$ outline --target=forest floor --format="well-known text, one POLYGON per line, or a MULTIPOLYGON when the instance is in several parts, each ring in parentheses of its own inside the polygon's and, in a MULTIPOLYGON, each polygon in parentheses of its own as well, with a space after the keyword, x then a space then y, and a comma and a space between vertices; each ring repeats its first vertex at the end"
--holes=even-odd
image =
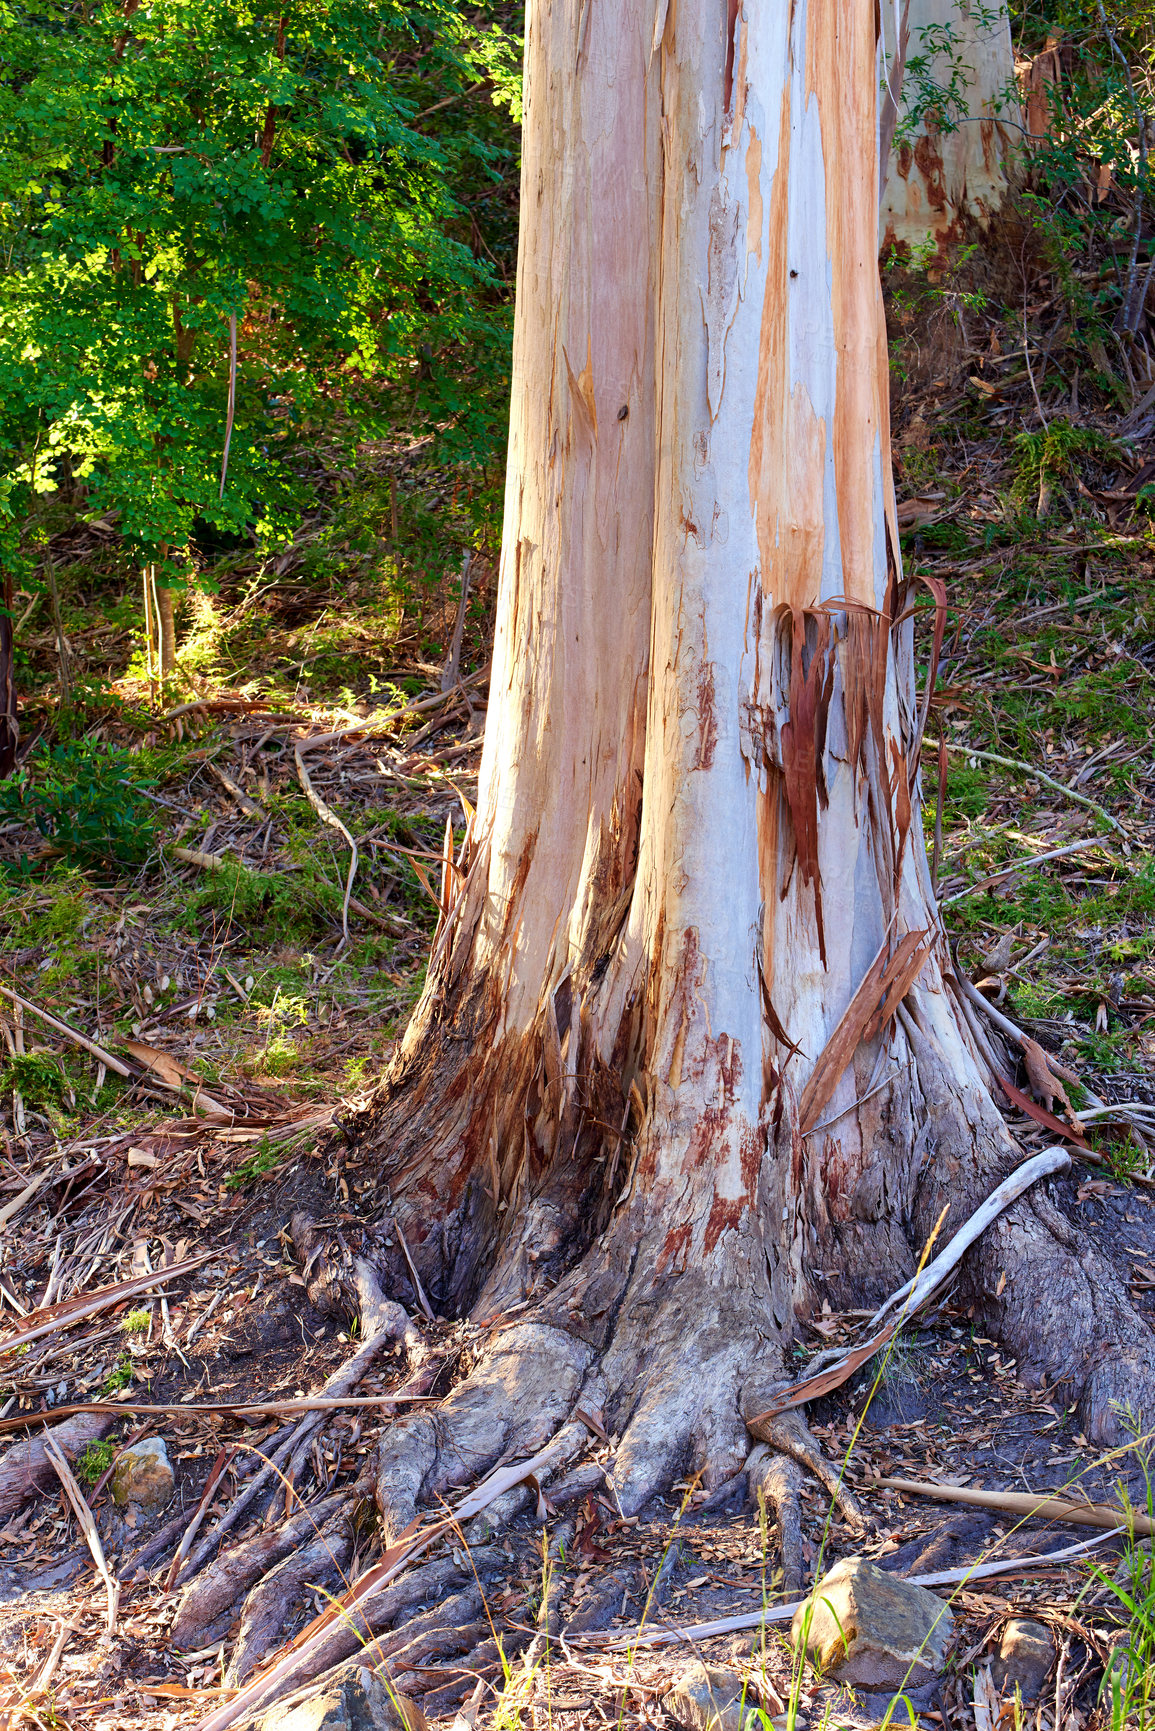
MULTIPOLYGON (((0 1424, 9 1428, 103 1399, 133 1407, 81 1457, 77 1472, 121 1588, 115 1630, 106 1631, 106 1588, 56 1481, 0 1516, 0 1682, 12 1726, 191 1728, 221 1701, 240 1602, 190 1650, 172 1642, 171 1559, 224 1456, 202 1531, 208 1535, 284 1417, 201 1410, 312 1396, 357 1347, 352 1318, 327 1311, 289 1230, 294 1214, 335 1229, 350 1245, 387 1199, 341 1142, 340 1112, 380 1071, 418 993, 452 852, 474 799, 484 708, 493 561, 478 553, 457 680, 441 691, 468 535, 453 476, 375 450, 358 479, 336 470, 323 481, 316 519, 275 564, 225 552, 211 568, 217 591, 182 606, 184 688, 154 704, 139 654, 140 609, 109 525, 65 525, 53 540, 71 692, 62 710, 57 637, 43 624, 19 633, 32 783, 0 824, 0 983, 100 1047, 95 1053, 9 999, 0 1006, 3 1107, 0 1202, 14 1204, 0 1241, 0 1424), (121 1515, 107 1471, 125 1442, 159 1434, 175 1470, 174 1500, 152 1519, 121 1515), (39 1340, 21 1342, 31 1312, 199 1257, 195 1267, 96 1314, 54 1313, 39 1340), (54 761, 35 754, 37 732, 67 747, 54 761), (389 475, 402 481, 398 530, 389 475)), ((1033 412, 1025 374, 998 335, 897 394, 895 448, 908 568, 945 581, 950 610, 931 728, 945 763, 936 874, 960 967, 1001 1011, 1081 1078, 1069 1091, 1085 1130, 1059 1195, 1077 1231, 1114 1256, 1143 1311, 1155 1319, 1155 1089, 1155 535, 1138 506, 1155 417, 1072 409, 1063 379, 1041 379, 1049 419, 1079 432, 1050 449, 1021 442, 1033 412)), ((757 1611, 781 1598, 773 1525, 742 1503, 707 1511, 692 1484, 635 1522, 621 1519, 606 1489, 519 1519, 500 1537, 480 1608, 393 1663, 398 1686, 456 1726, 669 1724, 661 1698, 693 1653, 746 1670, 769 1717, 781 1716, 792 1684, 784 1624, 650 1646, 630 1632, 757 1611), (511 1656, 505 1669, 477 1629, 491 1619, 511 1656)), ((1085 1529, 949 1508, 878 1484, 887 1475, 1000 1489, 1145 1494, 1141 1458, 1103 1459, 1085 1441, 1062 1387, 1033 1390, 950 1297, 892 1350, 876 1387, 865 1375, 809 1409, 813 1431, 859 1490, 868 1530, 853 1533, 815 1484, 803 1494, 806 1569, 861 1551, 904 1573, 1047 1551, 1086 1537, 1085 1529)), ((955 1665, 923 1722, 955 1731, 976 1721, 970 1672, 1014 1613, 1047 1620, 1062 1655, 1035 1727, 1110 1723, 1097 1697, 1108 1652, 1124 1635, 1113 1594, 1078 1560, 960 1587, 955 1665)), ((263 1524, 353 1481, 390 1421, 383 1403, 327 1413, 263 1524)), ((440 1395, 470 1361, 480 1330, 436 1317, 419 1320, 440 1395)), ((804 1722, 875 1723, 886 1702, 848 1699, 807 1672, 800 1682, 804 1722)), ((1017 1092, 1006 1110, 1026 1152, 1055 1140, 1012 1046, 997 1047, 1017 1092)), ((862 1318, 822 1310, 805 1349, 853 1338, 862 1318)), ((401 1349, 360 1380, 360 1397, 385 1397, 405 1374, 401 1349)), ((923 768, 928 841, 936 828, 940 757, 932 743, 923 768)), ((337 1577, 294 1606, 287 1634, 324 1607, 337 1577)), ((371 1561, 381 1540, 368 1535, 344 1573, 371 1561)), ((591 1429, 591 1462, 609 1446, 591 1429)))

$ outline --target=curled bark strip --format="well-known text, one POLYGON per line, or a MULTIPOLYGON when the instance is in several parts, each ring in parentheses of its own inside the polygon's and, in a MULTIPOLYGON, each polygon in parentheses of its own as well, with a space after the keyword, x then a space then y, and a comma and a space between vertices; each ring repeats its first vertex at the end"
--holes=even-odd
POLYGON ((799 1109, 799 1129, 804 1135, 816 1126, 844 1071, 862 1041, 874 1037, 885 1026, 920 971, 933 942, 933 933, 925 929, 903 935, 892 954, 888 954, 889 943, 884 943, 815 1063, 814 1069, 802 1093, 799 1109))
POLYGON ((1025 1518, 1034 1517, 1100 1528, 1110 1531, 1128 1530, 1145 1537, 1155 1537, 1155 1519, 1131 1509, 1116 1505, 1075 1501, 1043 1493, 1027 1493, 995 1491, 895 1478, 884 1478, 875 1482, 885 1487, 938 1500, 1015 1513, 1025 1518))
POLYGON ((298 778, 307 798, 322 822, 336 829, 346 840, 351 851, 351 856, 342 909, 342 925, 344 942, 349 940, 348 916, 351 896, 359 861, 359 853, 356 841, 351 832, 314 789, 304 762, 300 745, 295 745, 294 752, 298 778))
POLYGON ((1026 1115, 1053 1133, 1067 1138, 1085 1151, 1089 1146, 1079 1130, 1060 1120, 1053 1114, 1032 1100, 1007 1078, 996 1071, 995 1079, 1008 1100, 1026 1115))

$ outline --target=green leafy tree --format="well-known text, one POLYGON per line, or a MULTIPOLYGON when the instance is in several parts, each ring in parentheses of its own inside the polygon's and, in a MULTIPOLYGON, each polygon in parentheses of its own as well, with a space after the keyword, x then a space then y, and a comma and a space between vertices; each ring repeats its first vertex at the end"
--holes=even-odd
POLYGON ((441 424, 477 413, 479 402, 446 401, 431 359, 455 348, 503 370, 504 333, 491 265, 480 262, 459 194, 465 169, 499 180, 514 139, 459 125, 463 96, 514 100, 517 80, 508 41, 494 25, 481 30, 448 0, 286 0, 281 7, 230 1, 35 0, 0 7, 0 490, 11 557, 36 495, 82 480, 89 505, 119 511, 121 532, 140 558, 179 581, 196 521, 273 542, 291 529, 302 501, 288 451, 335 423, 351 441, 385 430, 402 415, 441 424))

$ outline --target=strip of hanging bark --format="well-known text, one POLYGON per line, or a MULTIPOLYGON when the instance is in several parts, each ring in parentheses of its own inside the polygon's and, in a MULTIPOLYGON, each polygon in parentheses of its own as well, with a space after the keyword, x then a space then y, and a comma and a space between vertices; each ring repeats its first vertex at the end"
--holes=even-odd
POLYGON ((902 1314, 863 1343, 848 1350, 826 1368, 777 1392, 771 1407, 747 1420, 747 1428, 761 1440, 773 1441, 772 1421, 784 1411, 810 1402, 844 1384, 863 1363, 889 1342, 899 1326, 920 1308, 938 1291, 969 1248, 993 1220, 1039 1179, 1070 1168, 1070 1156, 1062 1149, 1051 1149, 1031 1157, 1005 1179, 949 1241, 942 1252, 888 1298, 869 1321, 876 1328, 896 1305, 902 1305, 902 1314))
POLYGON ((310 803, 322 821, 342 834, 352 851, 342 909, 342 924, 344 941, 349 942, 348 916, 353 886, 359 861, 359 854, 356 840, 341 820, 321 798, 314 789, 304 763, 300 746, 294 746, 294 754, 299 781, 310 803))
POLYGON ((794 848, 801 883, 812 886, 819 953, 824 967, 826 960, 818 845, 818 806, 827 804, 822 764, 828 708, 833 687, 834 659, 829 653, 831 622, 828 613, 792 608, 782 611, 789 614, 791 639, 790 650, 789 718, 780 729, 784 791, 791 818, 794 848), (807 670, 803 670, 807 625, 811 619, 816 627, 816 642, 807 670))
POLYGON ((815 1127, 860 1043, 872 1038, 884 1028, 920 970, 933 942, 933 933, 926 929, 905 934, 888 957, 888 943, 884 942, 818 1058, 802 1094, 799 1107, 799 1128, 804 1135, 815 1127))
MULTIPOLYGON (((28 1345, 34 1340, 85 1319, 137 1294, 168 1283, 198 1268, 219 1253, 206 1251, 153 1273, 135 1277, 86 1295, 79 1295, 58 1304, 40 1308, 19 1319, 13 1330, 0 1341, 0 1354, 28 1345)), ((75 1407, 71 1410, 105 1410, 88 1405, 75 1407)), ((45 1414, 23 1415, 32 1420, 43 1419, 45 1414)))
POLYGON ((120 1588, 109 1568, 93 1515, 73 1474, 64 1455, 49 1436, 45 1440, 45 1451, 58 1477, 91 1552, 95 1566, 105 1585, 107 1599, 106 1632, 110 1635, 115 1632, 119 1605, 120 1588))
POLYGON ((1026 1517, 1035 1517, 1116 1531, 1127 1531, 1146 1537, 1155 1537, 1155 1520, 1131 1508, 1107 1504, 1075 1501, 1053 1495, 1049 1492, 1031 1493, 995 1491, 895 1478, 883 1478, 872 1482, 883 1487, 944 1501, 1002 1511, 1026 1517))
MULTIPOLYGON (((647 1629, 640 1627, 632 1633, 607 1637, 593 1634, 568 1638, 572 1643, 610 1648, 673 1644, 684 1641, 690 1644, 724 1633, 759 1627, 764 1623, 790 1621, 806 1601, 801 1600, 681 1628, 647 1629)), ((1110 1535, 1104 1532, 1093 1539, 1079 1542, 1052 1552, 1008 1558, 1001 1561, 969 1565, 912 1576, 896 1576, 910 1584, 931 1588, 952 1585, 966 1585, 974 1581, 1033 1571, 1079 1556, 1106 1542, 1110 1535)))

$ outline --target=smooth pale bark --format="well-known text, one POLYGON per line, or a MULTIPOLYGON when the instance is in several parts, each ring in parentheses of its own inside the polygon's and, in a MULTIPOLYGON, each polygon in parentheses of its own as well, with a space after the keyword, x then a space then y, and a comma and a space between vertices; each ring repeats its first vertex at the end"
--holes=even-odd
POLYGON ((903 0, 885 0, 882 9, 884 40, 883 78, 892 86, 902 84, 897 96, 900 133, 914 131, 889 152, 881 202, 879 234, 881 248, 898 243, 920 250, 930 241, 939 246, 963 237, 974 222, 985 227, 1006 200, 1015 158, 1023 143, 1009 16, 1003 0, 906 0, 906 74, 902 75, 903 0), (948 128, 922 116, 904 129, 901 119, 919 99, 920 81, 911 74, 910 62, 919 57, 929 59, 928 76, 941 88, 951 88, 957 68, 962 80, 960 112, 952 112, 948 128))
MULTIPOLYGON (((878 273, 877 41, 873 0, 801 0, 791 9, 720 0, 537 0, 528 15, 526 125, 509 467, 495 657, 476 820, 453 873, 423 996, 391 1071, 352 1129, 379 1152, 391 1205, 437 1307, 504 1330, 439 1416, 401 1421, 383 1445, 377 1500, 402 1525, 421 1491, 441 1493, 494 1459, 537 1447, 581 1400, 620 1436, 614 1482, 627 1509, 686 1469, 717 1483, 739 1470, 748 1442, 742 1415, 765 1408, 796 1316, 818 1300, 878 1301, 907 1274, 944 1204, 963 1220, 1017 1160, 958 1005, 921 839, 911 591, 901 577, 890 474, 886 345, 878 273)), ((1049 1280, 1077 1305, 1088 1282, 1019 1204, 991 1232, 976 1278, 993 1306, 1011 1253, 1028 1273, 1011 1343, 1049 1362, 1036 1296, 1049 1280)), ((1113 1388, 1130 1375, 1150 1340, 1136 1319, 1115 1335, 1113 1388)), ((376 1255, 404 1297, 406 1265, 386 1226, 376 1255)))

